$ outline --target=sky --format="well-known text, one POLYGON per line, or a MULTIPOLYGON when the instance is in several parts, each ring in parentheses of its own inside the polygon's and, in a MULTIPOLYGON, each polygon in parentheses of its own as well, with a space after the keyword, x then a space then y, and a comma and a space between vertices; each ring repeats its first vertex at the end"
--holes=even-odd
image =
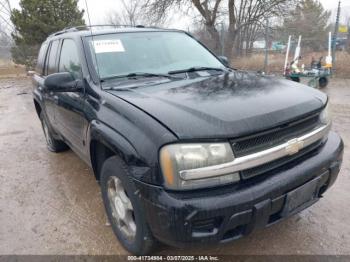
MULTIPOLYGON (((336 0, 322 0, 320 1, 326 9, 336 9, 338 6, 338 1, 336 0)), ((350 6, 350 0, 341 0, 341 5, 345 7, 346 6, 350 6)))
MULTIPOLYGON (((122 4, 121 5, 121 0, 87 0, 88 8, 90 13, 91 23, 94 24, 102 24, 106 22, 106 18, 108 14, 121 8, 122 4)), ((179 17, 174 17, 169 23, 169 27, 177 28, 182 29, 188 29, 190 25, 190 19, 182 15, 180 20, 179 17)), ((334 11, 337 8, 338 2, 337 0, 320 0, 320 1, 326 9, 334 11)), ((19 0, 10 0, 11 8, 19 8, 19 0)), ((348 6, 347 11, 350 10, 350 0, 342 0, 342 7, 348 6)), ((86 10, 85 0, 79 0, 79 7, 86 10)), ((87 17, 85 17, 86 22, 88 23, 87 17)), ((346 16, 350 18, 350 13, 346 16)))

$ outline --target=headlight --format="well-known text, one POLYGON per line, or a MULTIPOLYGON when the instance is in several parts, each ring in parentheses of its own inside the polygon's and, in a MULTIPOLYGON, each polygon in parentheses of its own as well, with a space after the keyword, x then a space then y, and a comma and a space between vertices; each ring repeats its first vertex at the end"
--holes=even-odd
POLYGON ((321 123, 327 125, 331 123, 331 117, 330 110, 329 106, 330 108, 330 103, 328 102, 325 108, 321 113, 320 115, 320 119, 321 123))
POLYGON ((228 163, 234 161, 234 156, 231 147, 229 143, 204 143, 202 144, 176 144, 164 146, 160 152, 160 163, 165 183, 166 188, 176 190, 186 190, 206 187, 210 187, 239 181, 239 173, 229 174, 215 174, 203 176, 200 175, 194 178, 181 177, 181 171, 197 169, 217 165, 228 163))

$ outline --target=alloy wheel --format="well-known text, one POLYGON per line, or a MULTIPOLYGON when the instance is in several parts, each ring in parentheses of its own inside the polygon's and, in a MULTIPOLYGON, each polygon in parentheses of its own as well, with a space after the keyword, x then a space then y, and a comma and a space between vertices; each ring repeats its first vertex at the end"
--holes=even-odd
POLYGON ((133 241, 136 235, 136 224, 134 216, 134 212, 132 204, 124 188, 120 179, 114 176, 109 178, 107 185, 107 191, 109 203, 112 211, 113 218, 120 231, 129 241, 133 241))

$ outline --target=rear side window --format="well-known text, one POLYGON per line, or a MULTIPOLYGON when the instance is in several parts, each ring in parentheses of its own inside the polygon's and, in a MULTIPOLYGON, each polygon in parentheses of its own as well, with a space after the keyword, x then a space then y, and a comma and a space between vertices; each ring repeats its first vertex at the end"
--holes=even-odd
POLYGON ((44 70, 45 61, 47 50, 48 43, 43 43, 40 49, 37 62, 36 71, 38 74, 42 75, 44 70))
POLYGON ((56 62, 57 57, 57 53, 59 45, 59 40, 56 40, 52 42, 51 45, 48 57, 47 56, 46 71, 46 75, 49 75, 57 72, 56 62))
POLYGON ((59 72, 70 72, 75 79, 80 79, 82 76, 81 67, 81 63, 79 58, 78 51, 77 47, 74 41, 70 39, 65 39, 63 43, 60 57, 59 68, 59 72))

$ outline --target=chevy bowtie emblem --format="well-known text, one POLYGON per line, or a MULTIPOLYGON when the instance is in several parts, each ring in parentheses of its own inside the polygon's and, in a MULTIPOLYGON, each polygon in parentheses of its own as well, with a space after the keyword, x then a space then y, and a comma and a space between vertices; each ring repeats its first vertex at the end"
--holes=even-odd
POLYGON ((299 152, 304 146, 304 141, 301 141, 297 139, 294 139, 287 142, 288 144, 285 149, 286 151, 289 155, 293 155, 299 152))

